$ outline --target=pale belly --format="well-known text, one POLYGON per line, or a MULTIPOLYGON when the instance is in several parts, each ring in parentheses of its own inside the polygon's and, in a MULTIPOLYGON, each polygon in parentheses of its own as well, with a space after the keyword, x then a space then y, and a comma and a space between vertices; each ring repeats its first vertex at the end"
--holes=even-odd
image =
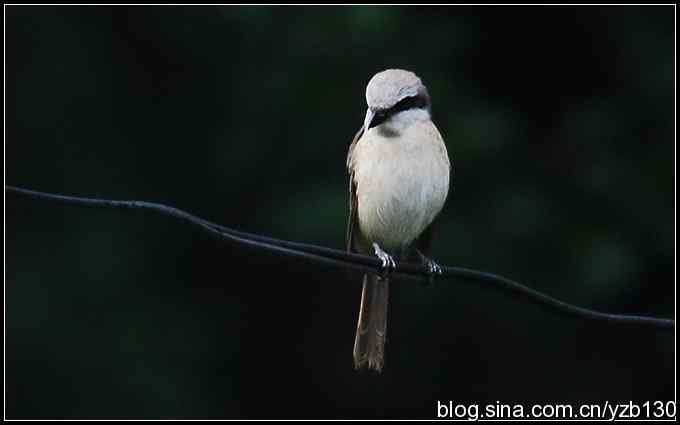
POLYGON ((450 168, 445 148, 438 133, 429 139, 409 137, 409 132, 405 132, 402 136, 389 138, 373 137, 363 141, 367 143, 355 153, 355 180, 357 185, 358 215, 358 223, 361 233, 369 243, 377 242, 382 249, 396 255, 404 248, 411 244, 431 223, 443 207, 448 193, 450 168))

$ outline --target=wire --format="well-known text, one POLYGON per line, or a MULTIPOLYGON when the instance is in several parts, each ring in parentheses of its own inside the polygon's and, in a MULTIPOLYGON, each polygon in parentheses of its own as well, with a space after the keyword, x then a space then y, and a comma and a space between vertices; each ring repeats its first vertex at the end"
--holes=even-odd
MULTIPOLYGON (((100 199, 68 196, 37 191, 6 185, 5 191, 35 199, 60 203, 92 207, 147 210, 170 216, 192 225, 216 238, 233 242, 243 246, 264 250, 284 256, 300 258, 326 265, 345 269, 349 268, 361 271, 376 271, 381 263, 377 258, 314 245, 277 239, 236 230, 216 224, 174 207, 145 201, 100 199)), ((466 268, 446 266, 442 268, 442 275, 437 278, 459 278, 489 284, 496 288, 503 289, 533 303, 565 315, 582 319, 624 324, 650 325, 654 327, 670 329, 674 328, 674 319, 618 314, 603 313, 564 302, 510 279, 495 274, 466 268)), ((422 265, 400 262, 392 273, 408 279, 422 280, 429 278, 428 269, 422 265)))

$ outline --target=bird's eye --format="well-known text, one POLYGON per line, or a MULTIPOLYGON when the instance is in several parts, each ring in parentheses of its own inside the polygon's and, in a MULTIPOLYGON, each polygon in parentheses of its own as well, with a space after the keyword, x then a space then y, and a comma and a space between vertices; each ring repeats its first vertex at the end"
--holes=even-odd
POLYGON ((381 124, 382 123, 389 117, 389 110, 375 110, 373 120, 371 121, 370 128, 374 127, 381 124))

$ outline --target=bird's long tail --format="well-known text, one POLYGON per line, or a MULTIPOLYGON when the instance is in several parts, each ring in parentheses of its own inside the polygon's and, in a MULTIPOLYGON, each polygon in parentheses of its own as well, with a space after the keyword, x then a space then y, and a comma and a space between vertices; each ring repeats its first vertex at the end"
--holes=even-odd
POLYGON ((362 297, 353 353, 354 359, 354 365, 357 370, 364 367, 381 372, 384 361, 384 349, 387 326, 388 296, 389 288, 389 282, 387 278, 382 278, 375 274, 364 274, 362 297))

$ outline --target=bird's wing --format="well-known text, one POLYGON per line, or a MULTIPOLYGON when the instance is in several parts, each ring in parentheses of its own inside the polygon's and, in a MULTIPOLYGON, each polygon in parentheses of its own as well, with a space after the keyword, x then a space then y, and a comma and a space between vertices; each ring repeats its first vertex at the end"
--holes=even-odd
POLYGON ((357 206, 356 183, 354 179, 354 172, 352 168, 351 163, 353 152, 356 145, 359 141, 364 131, 363 124, 354 137, 353 141, 349 147, 346 164, 349 176, 349 211, 346 235, 346 247, 347 251, 351 252, 354 250, 353 241, 354 230, 357 220, 357 206))

